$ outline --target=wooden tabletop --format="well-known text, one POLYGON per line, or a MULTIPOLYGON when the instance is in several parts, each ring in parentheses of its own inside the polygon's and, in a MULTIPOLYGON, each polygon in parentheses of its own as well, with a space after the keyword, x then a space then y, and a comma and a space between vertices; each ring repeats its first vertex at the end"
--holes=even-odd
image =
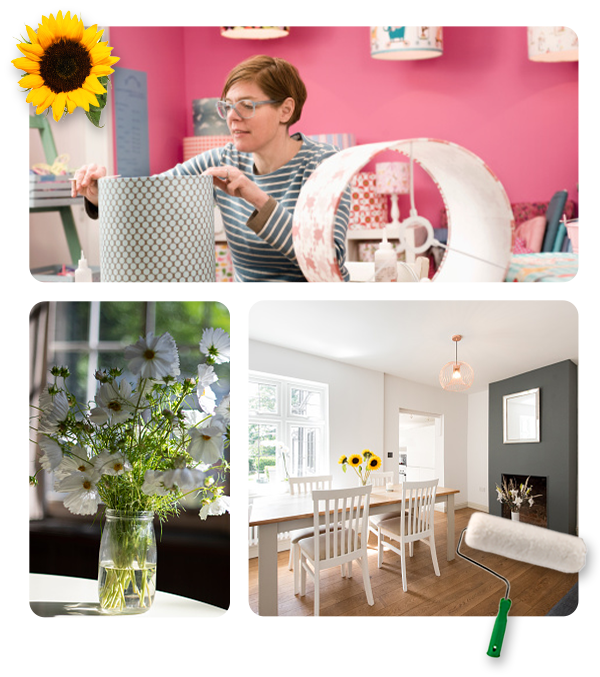
MULTIPOLYGON (((254 498, 249 525, 254 526, 283 522, 295 519, 305 519, 313 516, 313 503, 311 495, 297 495, 283 494, 282 495, 254 498)), ((394 485, 392 492, 381 487, 373 488, 370 501, 371 507, 398 504, 402 498, 402 484, 394 485)), ((441 487, 436 488, 436 500, 444 499, 451 495, 458 494, 459 490, 441 487)))

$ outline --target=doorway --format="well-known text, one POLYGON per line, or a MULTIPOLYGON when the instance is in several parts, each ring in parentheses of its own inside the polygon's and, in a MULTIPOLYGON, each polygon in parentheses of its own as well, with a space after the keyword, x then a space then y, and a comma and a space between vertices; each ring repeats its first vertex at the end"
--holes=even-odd
POLYGON ((399 415, 398 430, 399 434, 398 461, 399 481, 424 481, 438 478, 440 487, 444 485, 444 435, 443 416, 436 413, 404 409, 399 409, 399 415))

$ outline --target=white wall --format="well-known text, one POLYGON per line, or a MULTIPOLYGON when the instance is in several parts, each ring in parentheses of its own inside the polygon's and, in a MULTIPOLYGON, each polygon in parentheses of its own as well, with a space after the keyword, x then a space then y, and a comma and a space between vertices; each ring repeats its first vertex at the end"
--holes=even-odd
MULTIPOLYGON (((466 505, 468 499, 467 494, 467 426, 468 396, 460 394, 447 392, 439 388, 434 388, 419 384, 386 374, 384 379, 385 425, 384 438, 386 451, 393 451, 392 469, 397 471, 397 452, 399 444, 398 414, 400 409, 407 409, 443 415, 444 443, 443 465, 438 453, 436 460, 436 473, 442 486, 450 487, 461 491, 455 498, 457 507, 466 505)), ((391 462, 386 457, 386 463, 391 462)))
POLYGON ((295 377, 329 384, 329 401, 330 407, 329 428, 330 448, 329 453, 330 467, 329 471, 333 476, 334 486, 355 486, 356 478, 352 470, 344 475, 337 461, 342 454, 358 453, 367 448, 379 455, 383 454, 384 408, 383 373, 357 367, 256 341, 250 341, 249 360, 250 369, 284 376, 295 377))
POLYGON ((468 395, 451 393, 396 377, 256 341, 250 341, 249 366, 253 370, 329 383, 330 418, 329 425, 330 449, 330 471, 337 486, 355 485, 355 477, 342 472, 338 462, 340 455, 359 452, 366 448, 381 456, 384 470, 398 471, 399 409, 408 409, 442 415, 444 451, 443 457, 436 449, 436 473, 441 485, 459 490, 456 500, 456 507, 472 506, 487 510, 488 391, 468 395), (392 452, 393 458, 387 458, 387 452, 392 452))
POLYGON ((467 497, 470 506, 488 512, 489 491, 494 492, 494 487, 488 487, 488 428, 489 394, 487 390, 482 392, 470 394, 468 398, 468 418, 467 467, 468 471, 467 478, 467 497))

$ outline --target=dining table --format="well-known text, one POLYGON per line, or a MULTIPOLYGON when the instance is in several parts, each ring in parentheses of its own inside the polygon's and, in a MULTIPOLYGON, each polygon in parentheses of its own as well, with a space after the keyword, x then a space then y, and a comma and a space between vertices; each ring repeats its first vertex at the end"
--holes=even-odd
MULTIPOLYGON (((314 515, 313 501, 310 494, 295 495, 287 494, 274 495, 255 497, 250 508, 249 527, 257 527, 258 537, 258 614, 262 616, 278 616, 278 590, 277 571, 278 533, 313 527, 314 515)), ((392 485, 392 490, 381 487, 373 487, 370 498, 369 516, 397 511, 402 501, 402 484, 392 485)), ((437 486, 435 504, 445 504, 447 519, 447 560, 451 561, 455 558, 454 509, 454 499, 459 490, 437 486)))

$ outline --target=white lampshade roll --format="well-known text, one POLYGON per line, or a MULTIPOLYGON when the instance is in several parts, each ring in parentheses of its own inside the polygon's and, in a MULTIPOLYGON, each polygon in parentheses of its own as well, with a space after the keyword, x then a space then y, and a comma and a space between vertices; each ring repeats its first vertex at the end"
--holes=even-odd
POLYGON ((562 26, 547 26, 545 27, 528 27, 527 31, 528 41, 528 55, 530 60, 540 62, 578 61, 578 37, 572 29, 562 26))
POLYGON ((211 176, 177 177, 153 176, 126 178, 104 178, 99 180, 100 251, 101 282, 215 282, 215 250, 213 184, 211 176))

